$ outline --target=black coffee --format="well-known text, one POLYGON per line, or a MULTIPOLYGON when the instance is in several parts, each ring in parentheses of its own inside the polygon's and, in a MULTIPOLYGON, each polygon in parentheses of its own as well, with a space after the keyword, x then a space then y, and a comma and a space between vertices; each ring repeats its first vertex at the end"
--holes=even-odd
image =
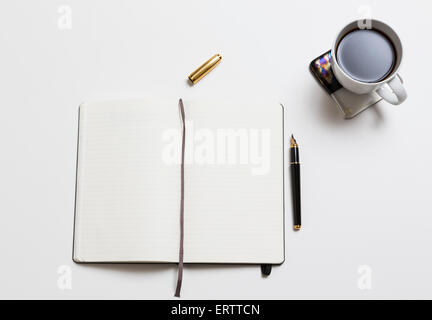
POLYGON ((384 79, 391 73, 396 61, 396 55, 394 47, 392 43, 385 35, 378 31, 372 30, 356 30, 345 35, 339 43, 336 54, 337 60, 341 68, 351 77, 356 80, 369 83, 378 82, 384 79))

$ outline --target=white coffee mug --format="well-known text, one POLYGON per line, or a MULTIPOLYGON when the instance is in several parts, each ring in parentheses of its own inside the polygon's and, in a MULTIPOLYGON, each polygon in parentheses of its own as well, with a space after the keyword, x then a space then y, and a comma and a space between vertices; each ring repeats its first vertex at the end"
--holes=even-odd
POLYGON ((338 34, 333 44, 331 58, 331 64, 333 72, 342 86, 351 91, 358 94, 365 94, 375 92, 385 100, 394 105, 397 105, 403 102, 408 97, 401 78, 398 73, 402 61, 403 53, 402 44, 397 34, 391 27, 384 23, 374 19, 369 20, 368 28, 371 27, 387 36, 388 38, 393 44, 395 50, 396 58, 395 64, 391 73, 382 80, 378 82, 362 82, 354 79, 343 70, 338 63, 337 58, 337 51, 340 41, 349 33, 355 30, 365 29, 363 21, 354 21, 343 28, 338 34))

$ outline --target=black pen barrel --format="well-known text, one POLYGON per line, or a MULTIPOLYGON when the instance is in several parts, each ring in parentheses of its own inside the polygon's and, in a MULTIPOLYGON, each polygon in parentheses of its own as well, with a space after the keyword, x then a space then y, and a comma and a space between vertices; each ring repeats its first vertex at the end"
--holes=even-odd
POLYGON ((291 164, 291 169, 292 191, 293 211, 294 213, 294 226, 301 226, 301 206, 300 185, 300 164, 298 163, 295 163, 291 164))
POLYGON ((300 229, 301 225, 301 206, 300 183, 300 169, 299 150, 296 142, 290 149, 290 165, 291 175, 292 195, 294 226, 296 230, 300 229))

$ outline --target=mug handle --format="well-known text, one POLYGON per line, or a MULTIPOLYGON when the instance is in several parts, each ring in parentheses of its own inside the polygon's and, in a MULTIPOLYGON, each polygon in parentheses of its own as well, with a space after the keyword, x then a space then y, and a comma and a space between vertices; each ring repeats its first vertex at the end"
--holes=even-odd
POLYGON ((378 95, 388 102, 394 105, 398 105, 405 101, 407 97, 407 93, 403 85, 403 81, 401 77, 400 77, 398 73, 393 79, 386 83, 388 86, 388 88, 385 84, 380 88, 376 91, 378 95))

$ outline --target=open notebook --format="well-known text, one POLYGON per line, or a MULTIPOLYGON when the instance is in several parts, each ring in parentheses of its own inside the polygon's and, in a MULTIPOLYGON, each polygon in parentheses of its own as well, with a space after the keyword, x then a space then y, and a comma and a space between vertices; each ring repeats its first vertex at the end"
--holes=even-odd
MULTIPOLYGON (((178 100, 147 100, 95 102, 81 104, 79 115, 79 136, 73 258, 75 262, 106 262, 175 263, 179 261, 180 213, 180 164, 182 123, 179 115, 178 100)), ((184 198, 184 263, 232 263, 279 264, 284 261, 283 107, 279 104, 191 101, 184 101, 186 126, 184 198)))

